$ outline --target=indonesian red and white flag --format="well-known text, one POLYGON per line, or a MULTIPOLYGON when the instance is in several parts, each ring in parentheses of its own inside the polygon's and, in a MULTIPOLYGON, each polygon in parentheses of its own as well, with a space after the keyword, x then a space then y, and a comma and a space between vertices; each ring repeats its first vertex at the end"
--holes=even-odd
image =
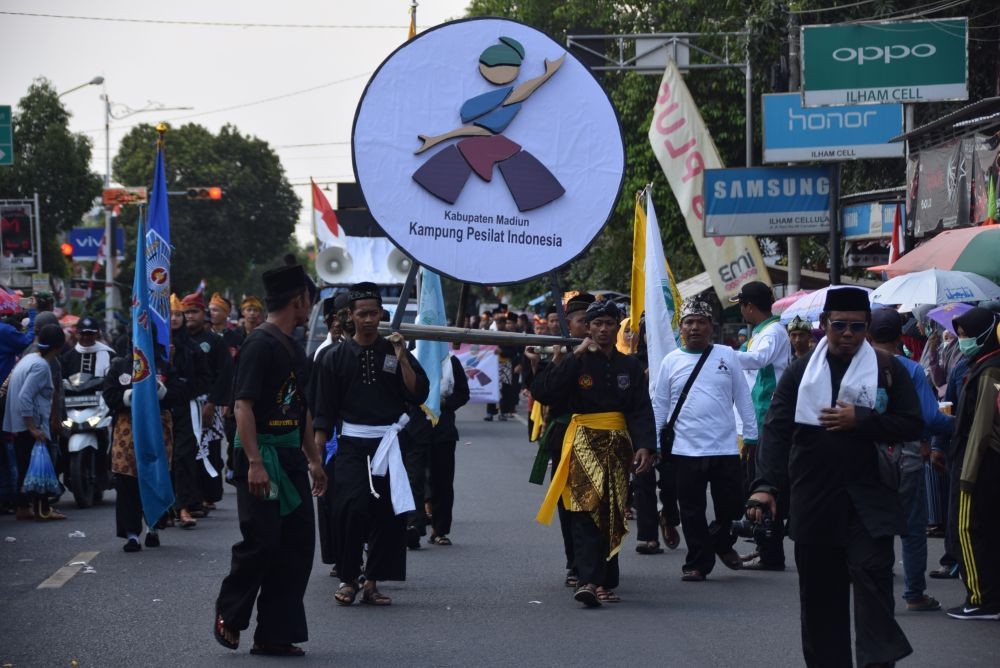
POLYGON ((312 189, 312 203, 315 233, 321 248, 332 247, 345 247, 344 231, 339 224, 336 214, 325 196, 316 183, 311 181, 312 189))
POLYGON ((897 204, 895 210, 889 253, 889 264, 896 262, 905 253, 905 245, 904 228, 902 222, 901 206, 897 204))

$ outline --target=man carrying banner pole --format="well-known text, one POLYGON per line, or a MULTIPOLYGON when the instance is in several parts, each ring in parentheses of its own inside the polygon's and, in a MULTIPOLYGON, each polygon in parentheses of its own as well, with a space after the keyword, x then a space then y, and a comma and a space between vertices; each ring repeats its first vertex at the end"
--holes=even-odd
POLYGON ((650 469, 656 440, 647 380, 639 360, 616 351, 615 343, 622 316, 618 306, 609 300, 593 302, 585 311, 590 333, 578 347, 534 383, 532 388, 537 400, 548 403, 566 395, 572 416, 563 443, 560 463, 536 519, 549 525, 560 497, 569 512, 572 531, 575 563, 579 576, 579 584, 573 597, 588 608, 621 601, 614 590, 619 584, 618 555, 628 529, 626 517, 628 474, 632 465, 638 474, 650 469))

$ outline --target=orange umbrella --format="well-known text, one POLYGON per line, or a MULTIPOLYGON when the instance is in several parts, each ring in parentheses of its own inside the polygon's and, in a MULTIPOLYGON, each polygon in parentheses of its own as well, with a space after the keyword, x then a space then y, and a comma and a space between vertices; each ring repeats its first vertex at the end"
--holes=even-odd
POLYGON ((995 281, 1000 281, 1000 225, 982 225, 980 226, 949 230, 939 234, 891 264, 869 267, 869 271, 885 271, 890 278, 909 273, 933 268, 971 272, 995 281))

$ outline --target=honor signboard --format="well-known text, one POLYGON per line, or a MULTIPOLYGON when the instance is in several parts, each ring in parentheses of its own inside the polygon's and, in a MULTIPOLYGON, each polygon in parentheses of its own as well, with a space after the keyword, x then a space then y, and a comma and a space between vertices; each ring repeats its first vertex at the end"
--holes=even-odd
POLYGON ((768 94, 762 96, 764 149, 763 158, 764 163, 810 161, 841 161, 865 158, 887 158, 904 157, 903 142, 889 143, 889 139, 903 133, 903 117, 902 104, 893 104, 815 108, 804 108, 801 103, 801 96, 796 93, 768 94))
POLYGON ((514 21, 488 18, 451 22, 427 31, 402 45, 383 63, 368 84, 357 109, 353 133, 354 171, 371 213, 392 241, 419 263, 452 278, 477 284, 502 284, 522 281, 558 268, 579 256, 602 230, 618 198, 624 171, 624 147, 617 115, 607 95, 588 69, 555 40, 534 28, 514 21))
POLYGON ((919 21, 802 26, 802 86, 804 107, 831 105, 904 103, 968 99, 968 27, 966 18, 919 21))

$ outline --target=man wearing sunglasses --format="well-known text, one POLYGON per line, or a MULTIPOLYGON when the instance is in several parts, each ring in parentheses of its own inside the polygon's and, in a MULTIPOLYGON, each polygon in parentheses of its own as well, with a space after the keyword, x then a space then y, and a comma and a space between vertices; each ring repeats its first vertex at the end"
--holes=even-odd
POLYGON ((906 531, 898 490, 880 472, 878 443, 899 443, 918 439, 924 429, 920 404, 907 370, 892 356, 876 352, 865 339, 872 319, 868 297, 863 290, 847 287, 829 290, 820 322, 825 335, 810 355, 794 361, 779 381, 765 422, 757 456, 757 476, 746 514, 752 520, 761 521, 764 508, 775 514, 777 498, 788 496, 790 537, 795 541, 795 560, 799 576, 803 653, 807 665, 852 665, 849 587, 853 584, 857 666, 891 665, 913 651, 893 616, 893 537, 906 531))

